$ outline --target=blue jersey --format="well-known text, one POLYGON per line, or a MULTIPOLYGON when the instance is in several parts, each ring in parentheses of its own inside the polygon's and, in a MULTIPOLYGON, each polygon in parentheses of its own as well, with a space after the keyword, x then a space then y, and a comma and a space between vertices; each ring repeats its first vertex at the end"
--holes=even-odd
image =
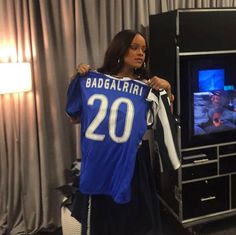
POLYGON ((68 90, 67 113, 72 117, 79 117, 81 124, 81 140, 82 156, 80 182, 80 191, 87 194, 101 194, 110 195, 116 203, 127 203, 130 199, 130 187, 135 165, 137 149, 147 128, 147 121, 148 103, 146 99, 149 89, 147 85, 140 81, 124 78, 120 79, 104 74, 90 71, 86 76, 77 76, 71 83, 68 90))

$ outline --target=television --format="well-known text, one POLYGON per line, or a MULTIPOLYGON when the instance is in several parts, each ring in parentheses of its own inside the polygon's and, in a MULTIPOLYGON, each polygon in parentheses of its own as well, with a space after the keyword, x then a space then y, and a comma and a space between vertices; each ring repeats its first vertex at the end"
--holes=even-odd
POLYGON ((236 54, 232 53, 233 54, 201 55, 187 56, 181 58, 180 75, 180 114, 181 136, 181 142, 182 148, 186 148, 204 145, 209 145, 233 141, 236 141, 236 59, 236 54))

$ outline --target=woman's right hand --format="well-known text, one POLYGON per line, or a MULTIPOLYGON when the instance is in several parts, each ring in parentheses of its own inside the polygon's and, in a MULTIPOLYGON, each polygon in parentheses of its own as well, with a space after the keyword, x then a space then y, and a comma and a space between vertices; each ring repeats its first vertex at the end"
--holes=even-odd
POLYGON ((151 78, 150 79, 148 83, 150 86, 151 87, 157 90, 160 89, 164 89, 166 91, 171 103, 173 103, 174 99, 174 96, 171 91, 171 87, 170 83, 166 80, 157 76, 155 76, 151 78))
POLYGON ((78 65, 77 66, 75 69, 73 74, 70 78, 72 81, 78 74, 84 76, 82 75, 86 75, 89 71, 90 69, 90 65, 82 63, 78 65))
POLYGON ((90 69, 90 65, 81 63, 82 64, 77 65, 76 70, 77 75, 79 72, 80 75, 84 75, 87 74, 90 69))

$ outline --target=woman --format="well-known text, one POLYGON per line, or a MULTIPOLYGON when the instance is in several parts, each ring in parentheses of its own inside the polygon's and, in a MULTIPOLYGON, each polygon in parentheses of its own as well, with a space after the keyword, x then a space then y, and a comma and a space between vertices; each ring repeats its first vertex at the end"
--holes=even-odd
MULTIPOLYGON (((112 41, 105 54, 104 62, 102 67, 96 70, 106 74, 129 77, 134 79, 143 80, 149 84, 153 88, 157 90, 161 88, 166 90, 171 102, 173 102, 174 98, 173 94, 171 92, 171 87, 168 81, 165 80, 156 76, 149 78, 149 74, 147 70, 149 51, 147 43, 143 35, 139 32, 128 30, 123 30, 116 35, 112 41)), ((82 75, 86 74, 89 70, 90 66, 86 64, 81 64, 77 67, 75 75, 79 73, 82 75)))
MULTIPOLYGON (((118 195, 93 195, 87 196, 78 192, 74 200, 74 206, 72 210, 72 216, 82 222, 84 235, 89 230, 90 235, 131 235, 160 234, 159 211, 151 165, 149 145, 148 141, 142 141, 142 145, 139 146, 135 155, 136 162, 132 174, 132 180, 130 184, 131 192, 131 196, 127 193, 123 198, 118 195), (92 203, 88 206, 89 211, 84 201, 92 203), (86 208, 84 213, 84 206, 86 208)), ((105 54, 103 66, 96 71, 113 76, 115 80, 122 78, 127 78, 134 81, 140 80, 145 82, 155 89, 164 88, 167 92, 170 98, 172 98, 170 84, 166 81, 155 76, 150 79, 146 67, 148 60, 148 47, 146 41, 141 33, 128 30, 123 30, 116 35, 112 41, 105 54)), ((79 115, 73 115, 78 113, 78 110, 74 111, 74 105, 77 105, 77 99, 73 99, 80 86, 76 82, 82 82, 83 76, 89 73, 89 65, 82 64, 77 68, 81 78, 77 77, 77 81, 73 80, 69 90, 69 94, 67 107, 67 111, 73 123, 80 122, 79 115), (71 95, 71 90, 75 91, 75 94, 71 95)), ((99 107, 100 116, 98 118, 99 122, 94 122, 92 131, 84 133, 88 138, 103 141, 105 137, 96 128, 103 120, 107 113, 103 114, 99 107)), ((121 137, 116 138, 118 134, 114 131, 108 131, 114 141, 125 143, 127 134, 130 130, 129 125, 124 125, 125 131, 120 133, 121 137)), ((133 111, 132 105, 127 101, 130 94, 125 94, 122 100, 127 106, 127 111, 125 111, 125 118, 130 115, 133 111)), ((95 95, 96 99, 100 101, 99 105, 104 107, 107 102, 111 99, 104 98, 103 94, 95 95)), ((140 90, 145 89, 146 85, 132 84, 129 89, 123 89, 119 82, 119 89, 128 93, 133 93, 129 90, 134 86, 142 86, 140 90)), ((83 86, 91 87, 92 82, 90 81, 83 86)), ((132 119, 136 116, 143 116, 142 112, 136 113, 132 119)), ((110 79, 107 75, 99 75, 103 78, 110 79)), ((94 99, 91 103, 89 98, 88 105, 94 104, 94 99)), ((107 144, 107 152, 112 147, 107 144)), ((115 114, 115 120, 117 120, 119 114, 115 114)), ((90 76, 97 76, 93 72, 90 76)), ((97 83, 94 83, 94 87, 97 88, 97 83)), ((128 164, 127 171, 131 169, 128 164)), ((135 138, 131 133, 130 138, 135 138)), ((139 126, 135 129, 143 129, 139 126)), ((113 150, 113 155, 117 154, 113 150)), ((126 158, 130 157, 128 153, 126 158)), ((106 165, 103 170, 106 171, 106 165)))

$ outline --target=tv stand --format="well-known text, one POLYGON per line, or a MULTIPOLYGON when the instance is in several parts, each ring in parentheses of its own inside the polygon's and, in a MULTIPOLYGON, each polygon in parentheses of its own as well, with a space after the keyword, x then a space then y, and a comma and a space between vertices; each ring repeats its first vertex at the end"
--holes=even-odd
MULTIPOLYGON (((188 76, 183 75, 189 68, 184 63, 190 58, 199 56, 216 55, 215 57, 229 58, 236 61, 236 31, 235 27, 236 19, 236 9, 223 9, 215 8, 213 9, 192 9, 178 10, 150 16, 150 66, 152 75, 157 75, 166 79, 170 82, 175 95, 174 108, 174 114, 181 119, 177 127, 178 140, 181 154, 181 167, 176 170, 171 170, 163 172, 157 172, 158 188, 158 197, 164 206, 184 227, 189 228, 208 222, 236 215, 236 135, 225 136, 222 140, 219 132, 215 142, 206 141, 188 142, 189 132, 192 127, 191 116, 189 116, 189 111, 193 99, 190 93, 188 76)), ((229 67, 229 72, 233 69, 229 67)))
MULTIPOLYGON (((168 205, 176 204, 179 206, 174 209, 174 208, 170 206, 169 207, 174 215, 181 221, 184 226, 190 226, 236 214, 236 142, 227 143, 209 146, 199 147, 181 150, 182 160, 182 164, 176 175, 176 181, 174 187, 174 197, 171 199, 166 198, 166 194, 165 190, 160 190, 159 194, 163 201, 168 205)), ((160 186, 165 179, 165 174, 159 174, 160 186)))
POLYGON ((183 226, 187 228, 208 222, 236 215, 236 142, 229 143, 226 143, 214 145, 197 147, 181 150, 182 162, 180 169, 171 171, 162 172, 158 172, 158 196, 161 202, 167 209, 183 226))

